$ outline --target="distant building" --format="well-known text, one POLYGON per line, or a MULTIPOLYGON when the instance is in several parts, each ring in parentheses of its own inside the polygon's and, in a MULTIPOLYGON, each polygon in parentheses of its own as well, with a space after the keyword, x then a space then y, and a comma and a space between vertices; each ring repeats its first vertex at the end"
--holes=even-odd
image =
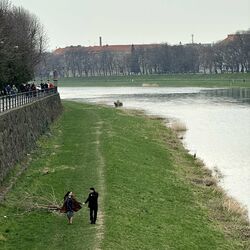
POLYGON ((135 49, 144 49, 153 48, 161 46, 161 44, 136 44, 134 45, 110 45, 92 46, 85 47, 83 46, 71 46, 63 48, 60 48, 56 49, 53 53, 56 55, 60 55, 65 53, 73 49, 82 49, 88 52, 98 53, 106 51, 115 53, 130 54, 132 46, 134 46, 135 49))
POLYGON ((226 38, 223 40, 218 43, 226 44, 237 40, 238 39, 245 39, 249 40, 250 38, 250 33, 238 33, 234 34, 228 34, 227 38, 226 38))

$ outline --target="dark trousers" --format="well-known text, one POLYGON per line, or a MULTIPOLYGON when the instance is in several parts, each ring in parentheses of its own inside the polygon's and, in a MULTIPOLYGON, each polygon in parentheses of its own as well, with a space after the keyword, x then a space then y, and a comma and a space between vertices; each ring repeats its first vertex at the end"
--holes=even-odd
POLYGON ((90 210, 90 219, 91 223, 94 223, 95 225, 97 218, 97 214, 98 208, 96 207, 91 207, 90 210))

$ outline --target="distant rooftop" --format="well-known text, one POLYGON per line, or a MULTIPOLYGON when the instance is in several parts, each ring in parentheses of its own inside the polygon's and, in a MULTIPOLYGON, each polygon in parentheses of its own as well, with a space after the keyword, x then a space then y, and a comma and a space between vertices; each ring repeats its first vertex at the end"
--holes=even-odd
MULTIPOLYGON (((89 52, 93 52, 96 53, 105 51, 121 53, 130 53, 131 51, 132 45, 113 45, 95 46, 89 46, 87 47, 81 46, 77 45, 79 46, 70 46, 63 48, 59 48, 54 51, 54 54, 58 55, 63 54, 68 51, 73 49, 76 50, 81 50, 83 49, 89 52)), ((137 48, 152 48, 160 46, 162 44, 135 44, 134 47, 137 48)))
POLYGON ((250 37, 250 34, 248 33, 242 33, 238 34, 229 34, 226 39, 222 40, 221 43, 226 43, 234 41, 240 36, 241 37, 250 37))
MULTIPOLYGON (((59 55, 64 54, 68 51, 77 50, 81 51, 82 50, 89 52, 98 53, 106 51, 111 52, 126 54, 128 54, 131 52, 132 44, 128 45, 113 45, 93 46, 87 46, 87 47, 79 45, 77 46, 69 46, 64 48, 60 48, 56 49, 53 53, 56 55, 59 55)), ((161 46, 163 44, 133 44, 136 49, 140 48, 144 49, 145 48, 153 48, 161 46)), ((220 42, 221 43, 227 43, 233 41, 237 38, 238 34, 229 34, 225 39, 220 42)), ((186 46, 195 45, 211 46, 213 44, 209 43, 205 44, 189 43, 191 44, 185 44, 186 46)), ((250 36, 250 34, 244 33, 239 35, 243 36, 250 36)))

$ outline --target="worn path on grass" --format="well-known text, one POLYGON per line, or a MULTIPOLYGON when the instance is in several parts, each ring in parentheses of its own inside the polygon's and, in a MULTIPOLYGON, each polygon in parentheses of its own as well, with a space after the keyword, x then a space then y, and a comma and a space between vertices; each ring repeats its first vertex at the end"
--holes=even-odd
MULTIPOLYGON (((29 209, 35 204, 45 204, 56 201, 61 205, 64 194, 71 189, 75 193, 78 200, 85 201, 89 191, 89 187, 94 186, 101 190, 100 200, 102 203, 102 181, 99 179, 102 175, 102 157, 99 152, 99 143, 94 143, 99 141, 100 124, 95 126, 100 120, 97 107, 72 103, 68 103, 64 105, 64 114, 52 127, 51 132, 44 136, 38 143, 38 149, 29 156, 32 159, 27 170, 19 179, 13 188, 8 194, 5 202, 0 205, 0 249, 34 249, 39 250, 47 246, 48 249, 59 250, 73 249, 78 250, 99 248, 101 237, 103 230, 103 220, 101 215, 100 218, 100 225, 94 226, 89 224, 89 211, 85 205, 79 212, 75 214, 72 226, 68 226, 66 217, 57 213, 49 213, 45 211, 29 209)), ((100 205, 100 215, 102 214, 101 203, 100 205)))
POLYGON ((95 140, 96 148, 96 152, 98 164, 98 192, 100 193, 99 200, 99 207, 97 225, 96 223, 97 228, 96 239, 94 247, 95 250, 99 250, 101 246, 102 241, 104 237, 104 217, 105 219, 104 212, 104 207, 105 187, 105 161, 101 151, 100 148, 101 141, 100 140, 100 136, 102 133, 103 123, 104 122, 100 120, 95 124, 96 126, 96 142, 95 140))

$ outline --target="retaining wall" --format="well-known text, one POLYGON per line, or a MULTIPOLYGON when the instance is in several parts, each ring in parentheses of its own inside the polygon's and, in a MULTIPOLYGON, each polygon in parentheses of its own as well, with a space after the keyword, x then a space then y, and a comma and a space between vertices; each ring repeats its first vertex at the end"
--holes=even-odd
POLYGON ((62 111, 62 107, 59 94, 54 94, 56 95, 49 96, 29 104, 9 111, 4 113, 0 114, 0 183, 2 182, 13 166, 14 166, 28 153, 35 147, 38 137, 47 131, 50 124, 60 115, 62 111))

